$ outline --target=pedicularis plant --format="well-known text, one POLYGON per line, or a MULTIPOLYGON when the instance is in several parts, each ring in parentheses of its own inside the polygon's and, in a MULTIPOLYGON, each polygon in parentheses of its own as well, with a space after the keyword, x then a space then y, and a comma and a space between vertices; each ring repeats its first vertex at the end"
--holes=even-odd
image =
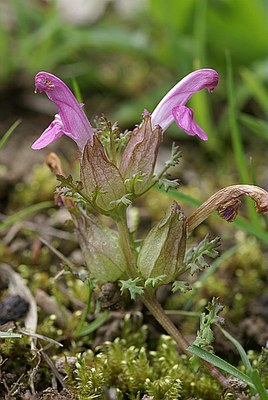
MULTIPOLYGON (((191 73, 174 86, 166 95, 151 114, 147 111, 143 112, 141 124, 136 126, 132 132, 120 132, 118 125, 113 125, 103 117, 98 119, 94 130, 82 109, 83 104, 79 104, 70 89, 58 77, 46 72, 41 72, 36 75, 35 82, 36 91, 45 92, 49 99, 54 102, 58 110, 54 120, 33 145, 32 149, 41 149, 65 134, 75 141, 78 147, 80 167, 80 181, 74 181, 71 176, 65 177, 55 154, 50 153, 48 161, 58 176, 60 183, 57 189, 58 202, 67 207, 72 217, 90 276, 100 283, 117 282, 122 291, 129 290, 132 299, 139 297, 151 313, 176 342, 178 346, 183 352, 188 353, 189 344, 166 314, 155 297, 158 286, 171 283, 173 291, 187 289, 187 282, 178 280, 185 272, 193 273, 204 266, 204 255, 215 257, 217 253, 218 240, 204 240, 195 251, 186 252, 187 240, 190 233, 215 210, 227 221, 231 221, 236 217, 240 204, 240 198, 245 195, 254 199, 257 213, 268 213, 268 193, 261 188, 250 185, 235 185, 222 189, 213 195, 189 216, 185 216, 178 204, 174 203, 166 214, 150 231, 141 244, 137 245, 129 229, 127 215, 128 209, 134 200, 148 191, 156 184, 164 186, 166 190, 178 183, 167 179, 168 169, 176 164, 181 156, 177 146, 173 146, 171 156, 160 173, 154 172, 158 151, 165 131, 173 121, 190 136, 198 135, 202 140, 208 140, 205 132, 198 126, 193 117, 193 110, 184 106, 193 93, 205 88, 210 92, 218 85, 218 73, 211 69, 201 69, 191 73), (103 224, 101 214, 110 217, 118 228, 114 230, 103 224)), ((223 387, 230 387, 228 380, 212 365, 205 361, 201 361, 223 387)), ((203 326, 208 343, 210 333, 209 324, 203 326)), ((202 345, 202 339, 198 338, 197 345, 202 345)))

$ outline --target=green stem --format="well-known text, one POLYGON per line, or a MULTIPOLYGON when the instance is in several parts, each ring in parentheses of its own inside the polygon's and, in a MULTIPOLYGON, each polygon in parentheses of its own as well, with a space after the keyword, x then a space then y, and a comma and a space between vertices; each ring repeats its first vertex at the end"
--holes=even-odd
POLYGON ((129 274, 131 278, 136 278, 137 276, 136 258, 130 242, 129 231, 127 224, 126 217, 124 214, 117 222, 117 225, 121 242, 122 248, 126 258, 128 265, 129 269, 128 274, 129 274))
MULTIPOLYGON (((150 312, 158 322, 174 340, 182 352, 191 355, 188 351, 189 344, 172 321, 166 314, 164 310, 158 301, 154 293, 150 291, 145 289, 143 294, 141 298, 144 304, 150 312)), ((123 250, 128 264, 129 269, 128 273, 131 278, 138 277, 136 263, 136 258, 130 242, 129 231, 126 219, 126 215, 120 217, 121 218, 117 223, 119 233, 123 250)), ((209 372, 211 376, 215 378, 222 387, 230 389, 230 385, 228 381, 225 376, 220 373, 219 370, 209 363, 205 361, 200 359, 200 361, 206 368, 209 372)))
POLYGON ((186 340, 181 334, 180 332, 168 316, 166 315, 164 310, 156 298, 155 295, 145 290, 141 298, 144 304, 150 312, 171 337, 174 339, 178 346, 184 353, 188 353, 187 350, 190 344, 186 340))
MULTIPOLYGON (((154 317, 159 323, 173 339, 181 350, 186 354, 191 355, 188 351, 188 348, 190 345, 186 339, 182 335, 178 329, 175 325, 166 314, 164 310, 154 295, 151 294, 147 291, 145 291, 141 298, 144 304, 154 317)), ((199 361, 203 364, 210 374, 211 376, 215 378, 222 387, 227 388, 231 391, 230 384, 228 380, 225 376, 221 374, 219 370, 211 364, 205 361, 200 359, 199 361)))

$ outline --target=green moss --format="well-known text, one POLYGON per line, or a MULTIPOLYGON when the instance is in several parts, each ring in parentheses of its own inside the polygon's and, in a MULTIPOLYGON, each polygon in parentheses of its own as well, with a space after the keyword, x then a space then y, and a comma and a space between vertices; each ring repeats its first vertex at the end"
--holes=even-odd
POLYGON ((52 199, 56 184, 55 176, 51 172, 48 167, 44 164, 38 164, 33 167, 31 175, 26 183, 21 182, 15 185, 15 187, 10 199, 9 206, 12 208, 21 208, 36 203, 52 199))
POLYGON ((114 388, 120 400, 122 393, 126 399, 141 399, 144 395, 153 396, 154 400, 165 400, 186 399, 190 396, 195 396, 199 399, 214 400, 224 399, 221 395, 221 390, 212 378, 203 372, 194 372, 186 356, 179 355, 175 344, 169 336, 162 335, 155 351, 150 351, 146 349, 145 334, 143 337, 143 345, 140 340, 138 346, 133 345, 129 346, 129 342, 135 342, 129 333, 128 339, 117 338, 114 342, 108 342, 100 346, 96 355, 91 350, 80 355, 75 373, 77 394, 80 400, 100 398, 104 398, 105 388, 114 388))

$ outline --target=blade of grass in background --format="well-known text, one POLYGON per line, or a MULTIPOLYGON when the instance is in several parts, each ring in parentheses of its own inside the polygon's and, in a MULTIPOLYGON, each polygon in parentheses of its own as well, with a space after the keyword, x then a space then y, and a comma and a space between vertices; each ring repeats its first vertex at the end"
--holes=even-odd
POLYGON ((268 400, 268 394, 266 389, 262 383, 262 382, 260 378, 259 372, 255 369, 253 369, 253 370, 251 373, 251 378, 254 385, 256 389, 258 394, 260 395, 260 399, 263 400, 268 400))
POLYGON ((268 98, 267 89, 262 85, 260 81, 254 72, 247 68, 243 68, 241 71, 241 75, 243 80, 247 87, 258 103, 263 110, 266 115, 268 114, 268 98))
POLYGON ((250 157, 250 171, 251 179, 254 185, 257 185, 257 180, 255 168, 254 163, 254 161, 252 157, 250 157))
POLYGON ((89 279, 87 280, 88 288, 88 296, 86 306, 82 314, 79 322, 75 330, 74 334, 75 336, 79 336, 79 334, 86 320, 88 314, 89 314, 92 296, 93 290, 93 281, 89 279))
POLYGON ((73 78, 72 81, 73 88, 74 94, 77 100, 80 104, 84 102, 83 101, 80 89, 76 79, 73 78))
POLYGON ((226 361, 212 353, 211 353, 204 349, 195 345, 191 345, 188 349, 189 352, 206 361, 218 368, 231 375, 244 382, 248 385, 251 390, 252 394, 259 394, 261 400, 268 400, 268 395, 261 381, 259 374, 257 370, 250 370, 248 374, 241 371, 226 361))
MULTIPOLYGON (((234 91, 233 78, 232 63, 230 53, 226 51, 227 73, 227 90, 228 94, 229 114, 229 121, 232 143, 236 164, 238 171, 241 183, 247 184, 251 183, 247 169, 245 158, 245 152, 243 146, 241 135, 238 125, 237 120, 237 109, 235 96, 234 91)), ((260 220, 258 216, 250 203, 246 198, 247 209, 250 220, 254 224, 260 229, 260 220)))
POLYGON ((204 360, 233 376, 240 380, 244 382, 250 387, 254 387, 254 385, 250 377, 239 370, 235 367, 219 357, 207 351, 206 350, 195 345, 191 345, 188 349, 191 353, 204 360))
POLYGON ((218 328, 224 335, 236 348, 240 355, 242 361, 244 365, 246 372, 247 375, 251 375, 250 374, 253 370, 253 369, 246 353, 244 349, 240 343, 228 332, 219 325, 217 325, 218 328))
POLYGON ((88 335, 96 330, 105 323, 109 316, 110 312, 109 310, 106 310, 102 312, 96 319, 89 323, 85 327, 81 328, 78 334, 76 334, 76 337, 81 337, 85 335, 88 335))
POLYGON ((7 217, 4 221, 0 222, 0 231, 4 230, 5 229, 11 225, 25 218, 33 213, 49 208, 53 206, 53 202, 47 201, 43 202, 41 202, 30 206, 20 211, 19 211, 15 214, 7 217))
MULTIPOLYGON (((212 119, 212 115, 208 99, 208 94, 204 90, 195 94, 190 100, 190 104, 196 112, 195 118, 204 131, 206 132, 209 138, 208 142, 206 144, 207 147, 215 153, 222 154, 221 150, 219 146, 219 140, 217 134, 215 134, 216 130, 212 119)), ((195 50, 194 69, 204 68, 206 65, 206 36, 207 14, 207 0, 202 1, 197 1, 195 4, 194 27, 194 48, 195 50)))
POLYGON ((233 74, 231 57, 229 52, 226 53, 227 69, 227 90, 228 94, 229 116, 229 122, 231 134, 232 144, 234 152, 236 164, 238 171, 240 177, 241 183, 249 183, 249 176, 246 168, 245 155, 240 133, 237 122, 237 118, 236 107, 237 107, 234 93, 233 80, 233 74))
POLYGON ((207 0, 199 1, 195 3, 194 26, 194 33, 193 31, 194 39, 194 53, 196 57, 197 68, 203 68, 206 63, 206 35, 207 13, 207 0))
POLYGON ((0 150, 2 149, 9 138, 14 131, 22 121, 23 120, 19 119, 12 124, 12 125, 7 131, 1 139, 0 142, 0 150))
POLYGON ((256 134, 261 138, 267 141, 268 141, 268 126, 267 121, 257 118, 251 115, 248 115, 244 113, 240 113, 239 115, 239 119, 242 123, 245 126, 249 129, 255 134, 256 134))

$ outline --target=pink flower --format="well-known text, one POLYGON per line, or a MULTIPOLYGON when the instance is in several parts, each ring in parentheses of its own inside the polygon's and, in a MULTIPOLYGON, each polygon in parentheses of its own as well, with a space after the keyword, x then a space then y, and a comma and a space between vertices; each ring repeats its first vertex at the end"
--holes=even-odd
POLYGON ((201 69, 191 73, 185 77, 170 90, 160 102, 151 115, 152 126, 160 125, 164 132, 174 120, 179 127, 187 133, 187 134, 192 136, 197 135, 203 140, 207 140, 207 136, 200 126, 195 121, 193 117, 194 111, 190 108, 185 107, 185 105, 191 96, 196 92, 206 87, 210 92, 217 86, 219 77, 217 71, 210 69, 201 69))
POLYGON ((41 92, 39 93, 45 92, 49 99, 54 102, 58 110, 58 114, 56 114, 54 120, 49 126, 34 143, 32 146, 33 149, 41 149, 60 137, 64 134, 68 136, 76 142, 79 149, 82 152, 86 144, 89 140, 92 141, 93 137, 93 129, 82 109, 82 105, 78 103, 74 95, 64 82, 52 74, 45 72, 39 72, 35 78, 35 90, 41 92))

